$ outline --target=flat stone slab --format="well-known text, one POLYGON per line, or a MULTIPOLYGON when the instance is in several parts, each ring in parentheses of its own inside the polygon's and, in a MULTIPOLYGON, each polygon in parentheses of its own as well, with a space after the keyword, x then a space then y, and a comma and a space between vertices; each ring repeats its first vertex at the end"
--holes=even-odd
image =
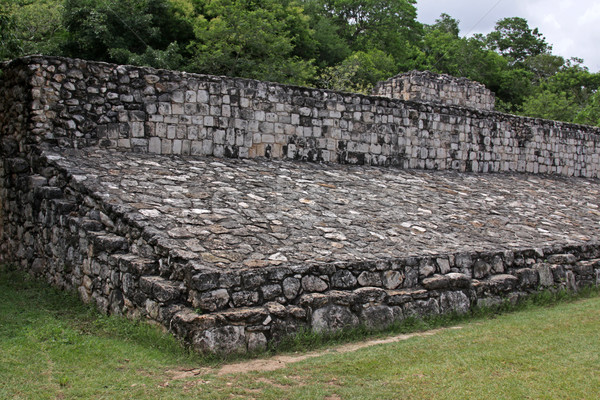
POLYGON ((123 212, 143 229, 153 232, 169 248, 180 256, 206 266, 222 269, 338 262, 360 262, 419 255, 527 248, 585 243, 598 237, 600 230, 600 180, 516 174, 468 174, 449 171, 430 171, 279 161, 176 157, 87 149, 83 150, 46 150, 47 159, 70 172, 73 184, 81 185, 90 193, 123 212))

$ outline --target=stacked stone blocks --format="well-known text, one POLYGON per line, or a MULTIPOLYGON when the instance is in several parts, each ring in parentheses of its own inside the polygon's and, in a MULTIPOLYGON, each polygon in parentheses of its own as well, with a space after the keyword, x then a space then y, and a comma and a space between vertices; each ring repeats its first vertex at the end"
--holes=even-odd
MULTIPOLYGON (((161 154, 251 158, 257 157, 357 164, 388 165, 411 168, 484 172, 519 172, 556 174, 570 176, 597 177, 599 168, 598 143, 598 128, 513 116, 489 111, 488 102, 480 99, 473 103, 458 101, 459 105, 401 101, 386 97, 365 96, 240 79, 199 75, 66 59, 33 57, 16 61, 5 68, 9 70, 23 70, 29 75, 32 121, 31 131, 63 146, 80 147, 94 145, 131 151, 161 154)), ((426 81, 422 75, 412 74, 384 83, 375 93, 395 96, 398 79, 426 81)), ((465 97, 456 88, 467 87, 467 94, 479 85, 463 83, 448 83, 451 100, 465 97)), ((432 95, 421 90, 423 100, 429 100, 432 95)), ((430 89, 437 93, 438 82, 430 89)), ((425 83, 416 86, 427 88, 425 83)))
POLYGON ((482 84, 463 78, 458 78, 447 75, 432 73, 428 71, 413 71, 408 73, 398 75, 386 81, 378 83, 373 91, 374 95, 410 101, 433 103, 449 106, 465 107, 493 112, 495 104, 495 95, 482 84))
POLYGON ((94 301, 103 312, 147 317, 162 324, 199 351, 231 352, 259 350, 302 328, 327 331, 363 324, 377 329, 408 317, 453 312, 465 313, 474 305, 489 305, 516 299, 543 288, 575 288, 600 283, 600 243, 554 246, 548 248, 418 255, 369 262, 337 262, 297 265, 279 264, 223 270, 188 260, 170 247, 166 234, 143 224, 134 212, 90 190, 85 176, 65 166, 50 148, 113 148, 125 151, 175 155, 284 158, 317 161, 479 171, 521 171, 598 177, 597 128, 513 117, 485 111, 371 97, 237 79, 204 76, 66 59, 33 57, 15 61, 4 68, 0 89, 0 126, 3 160, 1 174, 1 261, 14 263, 60 287, 77 291, 84 302, 94 301))
POLYGON ((181 258, 169 246, 164 233, 144 227, 128 209, 112 206, 86 189, 81 177, 63 169, 59 159, 43 156, 33 157, 35 168, 42 173, 32 175, 12 160, 5 171, 10 194, 2 206, 11 213, 6 237, 15 239, 3 242, 3 262, 15 262, 59 287, 77 291, 84 302, 92 301, 104 312, 152 319, 167 327, 199 351, 234 352, 260 350, 303 327, 325 332, 362 324, 378 329, 411 316, 423 316, 452 312, 465 313, 475 305, 488 306, 516 300, 540 289, 577 288, 600 283, 600 244, 570 245, 531 249, 419 255, 377 261, 320 263, 309 265, 275 265, 229 270, 217 269, 181 258))

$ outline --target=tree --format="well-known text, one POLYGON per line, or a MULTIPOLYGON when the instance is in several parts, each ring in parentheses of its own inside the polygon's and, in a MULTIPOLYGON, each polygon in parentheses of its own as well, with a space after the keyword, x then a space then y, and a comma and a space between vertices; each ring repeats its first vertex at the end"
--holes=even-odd
POLYGON ((551 76, 541 83, 540 88, 543 90, 549 90, 555 93, 564 92, 576 103, 582 106, 587 102, 592 94, 597 90, 600 83, 600 73, 590 73, 588 69, 581 65, 582 60, 578 59, 571 59, 566 62, 564 66, 560 68, 558 72, 551 76))
POLYGON ((581 60, 576 59, 567 61, 563 67, 555 74, 543 80, 540 84, 526 100, 523 109, 523 114, 536 117, 540 117, 570 122, 593 124, 597 123, 595 117, 597 110, 597 93, 600 86, 600 73, 591 73, 585 68, 580 65, 581 60))
POLYGON ((527 70, 511 65, 508 59, 493 51, 488 49, 484 40, 480 37, 462 38, 457 35, 458 22, 443 14, 434 24, 426 27, 420 55, 418 59, 418 68, 430 70, 439 73, 444 73, 459 77, 465 77, 482 83, 496 94, 496 108, 501 111, 514 112, 518 110, 531 87, 530 74, 527 70))
POLYGON ((9 59, 31 54, 58 54, 60 43, 64 35, 64 30, 61 23, 62 0, 13 0, 9 2, 0 2, 0 59, 9 59))
POLYGON ((531 29, 526 19, 518 17, 504 18, 496 23, 495 30, 487 35, 486 42, 491 49, 508 58, 514 63, 523 63, 527 58, 550 52, 552 47, 546 41, 543 35, 539 32, 538 28, 531 29))
POLYGON ((548 53, 545 53, 527 58, 524 62, 525 67, 534 74, 535 82, 538 83, 554 75, 565 65, 565 61, 563 57, 557 56, 548 53))
POLYGON ((406 70, 414 68, 414 60, 418 52, 418 43, 421 39, 423 34, 423 27, 416 19, 415 0, 309 0, 308 2, 316 2, 321 16, 331 21, 339 35, 353 52, 361 51, 366 52, 377 49, 393 56, 398 70, 406 70))
POLYGON ((359 51, 354 53, 337 66, 325 68, 320 78, 320 86, 329 89, 338 90, 368 94, 377 82, 387 79, 394 74, 395 68, 394 58, 380 50, 375 49, 368 52, 359 51))
POLYGON ((21 0, 20 3, 14 13, 17 33, 17 38, 21 44, 21 51, 23 55, 32 54, 55 54, 59 53, 59 47, 64 37, 64 29, 61 22, 63 7, 61 0, 21 0))
POLYGON ((20 47, 15 34, 15 21, 8 4, 0 3, 0 60, 8 60, 13 58, 20 53, 20 47))
POLYGON ((542 90, 536 95, 528 97, 524 103, 523 108, 523 114, 532 117, 571 122, 577 113, 577 105, 569 98, 565 92, 560 92, 556 93, 549 90, 542 90))
POLYGON ((433 72, 444 73, 457 76, 467 76, 466 72, 460 70, 462 66, 466 66, 465 60, 462 58, 466 55, 464 50, 467 43, 467 39, 460 39, 458 35, 459 34, 458 21, 443 13, 438 20, 433 24, 424 27, 425 34, 421 45, 417 64, 419 69, 426 69, 433 72))
POLYGON ((425 27, 425 30, 429 32, 432 31, 437 31, 445 33, 450 35, 455 38, 459 38, 460 29, 459 28, 459 21, 453 18, 449 15, 443 12, 438 19, 436 19, 434 24, 425 27))
POLYGON ((161 67, 178 68, 181 58, 173 57, 173 53, 178 47, 178 43, 184 44, 192 38, 192 27, 175 13, 175 9, 168 0, 66 0, 63 21, 67 31, 67 38, 63 46, 65 53, 71 56, 121 63, 130 63, 143 60, 147 65, 161 67))
POLYGON ((214 0, 205 4, 198 12, 203 12, 202 18, 198 18, 194 27, 195 39, 192 45, 194 56, 188 68, 196 72, 252 78, 286 83, 305 84, 314 79, 315 71, 312 59, 301 58, 310 56, 313 51, 311 46, 315 46, 308 25, 308 20, 295 0, 282 1, 268 0, 258 2, 251 0, 234 1, 230 0, 214 0))
POLYGON ((348 57, 352 52, 349 44, 340 34, 341 27, 336 24, 331 18, 323 12, 323 8, 320 0, 304 0, 302 3, 304 7, 304 13, 309 19, 309 26, 312 32, 315 43, 315 58, 316 66, 321 69, 333 66, 340 63, 348 57))
POLYGON ((574 117, 574 122, 582 124, 600 126, 600 87, 589 99, 587 103, 583 109, 574 117))

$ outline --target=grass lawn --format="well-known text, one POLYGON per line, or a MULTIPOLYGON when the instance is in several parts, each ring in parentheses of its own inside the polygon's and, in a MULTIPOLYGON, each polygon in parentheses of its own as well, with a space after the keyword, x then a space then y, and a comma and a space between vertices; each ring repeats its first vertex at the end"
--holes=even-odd
POLYGON ((323 355, 296 362, 274 371, 219 374, 219 368, 224 361, 190 354, 168 335, 149 325, 101 315, 83 305, 72 295, 53 290, 16 272, 0 266, 0 399, 176 399, 191 398, 214 399, 463 399, 600 399, 600 300, 598 296, 546 306, 530 306, 516 312, 462 322, 459 329, 447 329, 428 336, 418 336, 399 342, 372 346, 349 352, 321 349, 323 355))

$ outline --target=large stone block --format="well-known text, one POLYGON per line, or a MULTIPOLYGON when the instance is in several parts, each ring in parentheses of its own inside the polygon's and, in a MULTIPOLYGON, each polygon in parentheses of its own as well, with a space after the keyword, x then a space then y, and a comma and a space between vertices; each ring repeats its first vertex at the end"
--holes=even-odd
POLYGON ((348 307, 344 307, 337 305, 329 305, 329 306, 317 309, 313 313, 311 319, 311 325, 312 329, 318 332, 327 332, 336 331, 344 328, 356 326, 359 324, 359 320, 357 316, 352 313, 348 307))
MULTIPOLYGON (((224 326, 226 327, 212 328, 196 332, 193 339, 193 343, 194 347, 202 352, 224 354, 244 353, 247 349, 247 344, 245 330, 243 326, 224 326)), ((253 336, 251 340, 253 347, 260 339, 253 336)))
POLYGON ((422 317, 436 315, 440 313, 440 309, 437 299, 431 298, 427 300, 416 300, 412 302, 407 303, 402 306, 405 317, 416 317, 420 318, 422 317))
POLYGON ((310 275, 302 278, 302 286, 305 292, 325 292, 328 288, 328 284, 324 280, 320 278, 315 276, 310 275))
POLYGON ((351 272, 347 270, 337 270, 331 279, 333 288, 342 289, 350 289, 355 287, 357 283, 357 280, 351 272))
POLYGON ((470 309, 470 302, 468 297, 463 292, 459 291, 452 292, 445 292, 440 295, 439 304, 441 313, 445 313, 454 312, 461 314, 467 313, 470 309))
POLYGON ((523 269, 515 270, 515 274, 519 280, 519 286, 522 288, 534 288, 538 285, 539 281, 539 276, 538 272, 534 269, 530 268, 521 268, 523 269))
POLYGON ((572 254, 553 254, 555 255, 550 255, 547 259, 548 264, 569 265, 574 264, 577 260, 577 258, 572 254))
POLYGON ((395 316, 392 307, 387 306, 383 305, 376 305, 372 306, 368 306, 362 309, 360 313, 360 322, 369 328, 375 329, 379 329, 384 328, 391 325, 395 320, 395 316))
POLYGON ((517 284, 519 283, 519 279, 513 275, 505 274, 498 274, 500 275, 495 275, 490 278, 486 283, 491 288, 493 292, 498 293, 502 293, 511 291, 516 288, 517 284))
POLYGON ((539 278, 539 284, 544 287, 549 287, 554 285, 554 277, 551 270, 550 265, 546 264, 538 264, 533 267, 538 272, 539 278))

